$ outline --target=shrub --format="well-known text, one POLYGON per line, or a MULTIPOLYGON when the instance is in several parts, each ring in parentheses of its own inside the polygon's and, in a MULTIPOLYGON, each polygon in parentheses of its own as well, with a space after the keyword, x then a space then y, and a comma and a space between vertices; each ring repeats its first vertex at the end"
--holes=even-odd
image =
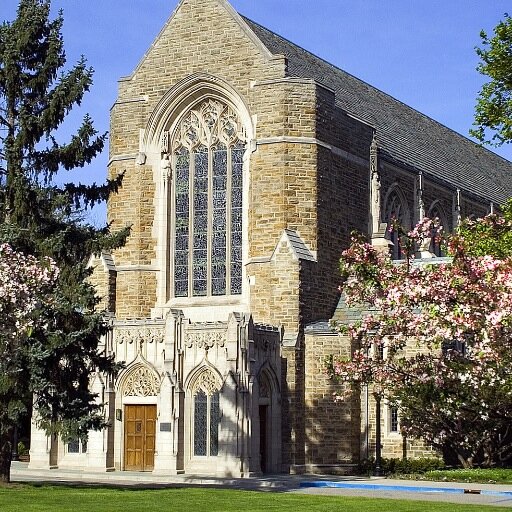
MULTIPOLYGON (((388 459, 383 457, 381 467, 382 473, 386 475, 393 474, 423 474, 430 471, 445 469, 445 465, 442 459, 441 459, 435 457, 410 459, 392 458, 388 459)), ((375 461, 372 457, 372 459, 364 461, 359 464, 359 472, 362 474, 367 474, 375 472, 375 461)))

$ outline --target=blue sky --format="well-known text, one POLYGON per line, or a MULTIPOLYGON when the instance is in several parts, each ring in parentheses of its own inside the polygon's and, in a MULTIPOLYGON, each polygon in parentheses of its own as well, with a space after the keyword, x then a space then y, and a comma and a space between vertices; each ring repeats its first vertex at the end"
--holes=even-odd
MULTIPOLYGON (((236 10, 365 81, 466 136, 472 124, 477 93, 485 79, 475 71, 478 61, 474 49, 480 42, 479 33, 482 28, 489 33, 512 5, 509 0, 230 0, 236 10)), ((94 85, 86 97, 79 112, 75 110, 66 123, 66 128, 73 129, 86 111, 90 113, 99 131, 107 131, 109 126, 109 110, 116 98, 118 78, 131 73, 177 5, 179 0, 52 0, 54 11, 61 8, 65 11, 64 39, 69 64, 74 63, 83 53, 95 70, 94 85)), ((89 182, 104 180, 106 174, 107 150, 86 169, 70 174, 69 180, 89 182)), ((15 16, 17 0, 0 0, 0 20, 10 20, 15 16)), ((512 161, 512 144, 494 151, 512 161)), ((105 210, 101 208, 93 214, 93 220, 103 222, 105 210)))

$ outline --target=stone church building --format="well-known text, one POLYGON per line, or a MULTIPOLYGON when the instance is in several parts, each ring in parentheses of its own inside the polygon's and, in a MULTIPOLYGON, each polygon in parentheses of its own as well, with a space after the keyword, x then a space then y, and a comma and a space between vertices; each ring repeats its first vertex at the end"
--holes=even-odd
MULTIPOLYGON (((437 216, 449 231, 466 215, 482 216, 512 195, 512 164, 380 91, 235 12, 226 0, 182 0, 131 76, 120 79, 118 97, 111 111, 109 177, 124 173, 123 188, 108 203, 108 218, 114 229, 130 225, 133 231, 125 247, 90 262, 95 267, 94 280, 114 328, 103 344, 106 351, 126 366, 114 381, 98 373, 91 382, 111 427, 71 443, 49 438, 33 427, 30 467, 86 468, 91 470, 151 471, 155 474, 199 474, 245 476, 262 472, 342 472, 372 454, 374 438, 371 409, 364 396, 344 404, 333 404, 331 382, 324 376, 323 361, 328 354, 349 354, 349 343, 329 329, 328 320, 350 316, 338 299, 338 260, 354 229, 368 234, 374 244, 388 247, 398 259, 399 249, 385 232, 392 215, 408 227, 426 215, 437 216)), ((403 453, 396 412, 382 408, 384 455, 403 453)), ((423 255, 436 257, 440 249, 432 246, 423 255)))

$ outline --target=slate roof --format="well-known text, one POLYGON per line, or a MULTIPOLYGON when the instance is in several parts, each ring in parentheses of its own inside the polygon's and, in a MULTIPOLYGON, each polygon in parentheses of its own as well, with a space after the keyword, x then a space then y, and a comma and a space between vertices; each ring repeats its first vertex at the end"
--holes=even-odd
POLYGON ((298 260, 317 261, 313 255, 297 232, 289 229, 285 229, 284 232, 288 239, 294 253, 298 260))
POLYGON ((338 107, 375 128, 380 151, 389 161, 396 161, 444 183, 500 205, 512 195, 512 163, 480 146, 459 134, 357 78, 327 62, 256 23, 243 17, 250 28, 267 48, 274 54, 283 54, 288 60, 288 76, 311 78, 335 91, 335 100, 338 107))

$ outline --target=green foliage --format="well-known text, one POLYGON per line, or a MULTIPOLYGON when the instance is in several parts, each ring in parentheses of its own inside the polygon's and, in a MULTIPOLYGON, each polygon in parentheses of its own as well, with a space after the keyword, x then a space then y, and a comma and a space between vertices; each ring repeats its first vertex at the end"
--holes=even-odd
POLYGON ((463 220, 456 233, 462 242, 461 245, 467 255, 477 257, 489 255, 500 259, 504 259, 512 256, 512 199, 509 199, 501 208, 501 212, 497 214, 490 214, 484 218, 477 221, 469 219, 463 220))
POLYGON ((497 146, 512 141, 512 18, 506 13, 504 19, 494 28, 494 36, 490 38, 484 31, 480 32, 483 47, 475 49, 481 61, 477 69, 480 73, 489 77, 490 81, 484 84, 478 96, 475 115, 474 129, 470 133, 479 140, 497 146), (489 131, 494 132, 489 139, 489 131))
POLYGON ((41 426, 64 437, 82 435, 90 428, 100 428, 103 424, 102 409, 89 389, 89 380, 92 372, 113 373, 118 369, 110 358, 98 350, 99 340, 109 329, 103 314, 96 311, 97 301, 93 287, 87 282, 92 270, 86 267, 91 254, 121 246, 128 235, 128 229, 112 234, 108 226, 99 229, 85 222, 85 211, 118 190, 122 177, 107 182, 103 185, 59 184, 55 179, 57 173, 64 173, 89 163, 103 148, 107 134, 97 134, 90 117, 85 115, 81 125, 68 142, 57 142, 56 132, 72 108, 79 105, 92 83, 92 71, 83 57, 70 69, 65 69, 66 60, 61 32, 64 20, 61 11, 54 20, 50 19, 50 0, 20 0, 16 20, 0 25, 0 241, 7 241, 16 249, 39 257, 48 256, 54 259, 61 271, 53 299, 40 307, 39 315, 44 321, 44 328, 35 328, 30 339, 20 339, 17 347, 7 345, 0 353, 0 375, 3 361, 16 355, 19 366, 2 388, 0 407, 10 410, 9 421, 0 422, 0 445, 7 447, 0 455, 0 479, 6 477, 5 453, 9 452, 13 429, 20 417, 30 411, 33 395, 41 426))
POLYGON ((456 482, 481 483, 512 484, 512 469, 502 468, 473 468, 471 469, 432 470, 425 473, 424 478, 433 481, 447 481, 456 482))
POLYGON ((434 470, 444 469, 445 465, 444 461, 440 458, 430 457, 429 458, 423 457, 424 458, 410 459, 400 459, 396 458, 390 459, 385 459, 384 466, 387 474, 422 474, 434 470))
MULTIPOLYGON (((382 458, 381 465, 382 472, 387 475, 400 475, 423 474, 430 471, 444 469, 446 465, 442 459, 435 457, 424 457, 422 458, 411 459, 393 458, 382 458)), ((361 463, 358 469, 361 474, 373 474, 375 470, 375 459, 371 459, 361 463)))

